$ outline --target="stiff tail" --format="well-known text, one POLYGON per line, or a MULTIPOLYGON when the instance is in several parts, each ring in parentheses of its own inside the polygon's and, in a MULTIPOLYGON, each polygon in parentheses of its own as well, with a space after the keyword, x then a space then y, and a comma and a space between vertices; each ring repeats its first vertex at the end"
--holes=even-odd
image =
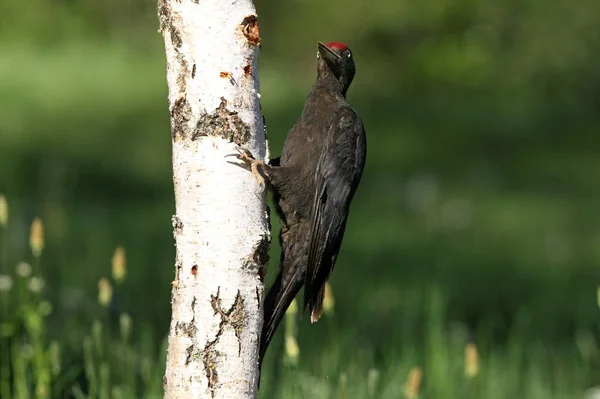
POLYGON ((277 328, 284 316, 287 309, 302 286, 303 280, 293 278, 284 285, 282 279, 282 273, 280 272, 268 293, 264 303, 264 322, 261 337, 259 357, 259 370, 262 365, 267 349, 274 335, 277 328))

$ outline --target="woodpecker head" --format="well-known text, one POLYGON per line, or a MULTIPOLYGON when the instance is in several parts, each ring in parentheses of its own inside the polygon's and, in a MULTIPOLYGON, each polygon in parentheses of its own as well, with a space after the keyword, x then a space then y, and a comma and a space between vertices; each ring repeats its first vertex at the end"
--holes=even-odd
POLYGON ((318 73, 320 77, 332 76, 341 84, 342 92, 345 95, 353 79, 356 70, 354 60, 350 49, 345 44, 338 42, 330 42, 326 44, 322 42, 318 42, 318 51, 317 55, 318 63, 318 73))

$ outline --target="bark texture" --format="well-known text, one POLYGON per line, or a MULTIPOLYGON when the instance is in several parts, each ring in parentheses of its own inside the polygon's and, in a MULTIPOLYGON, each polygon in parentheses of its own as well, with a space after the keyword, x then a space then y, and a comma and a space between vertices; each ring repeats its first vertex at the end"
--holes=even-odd
POLYGON ((159 0, 158 9, 160 28, 165 40, 173 154, 173 167, 176 208, 173 225, 176 248, 176 273, 172 291, 172 319, 169 333, 166 372, 163 383, 165 398, 256 398, 258 375, 258 349, 262 320, 263 282, 270 239, 265 194, 252 174, 233 156, 237 145, 249 149, 257 159, 268 161, 264 124, 260 109, 257 63, 260 37, 255 9, 251 0, 235 0, 231 2, 204 0, 159 0))

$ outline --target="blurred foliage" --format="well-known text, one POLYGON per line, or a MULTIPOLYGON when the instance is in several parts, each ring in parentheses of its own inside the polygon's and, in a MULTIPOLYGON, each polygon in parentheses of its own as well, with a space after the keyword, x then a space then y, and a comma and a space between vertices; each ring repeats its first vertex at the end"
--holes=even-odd
MULTIPOLYGON (((375 1, 257 0, 262 40, 260 71, 262 102, 273 156, 278 155, 286 133, 300 112, 315 75, 316 40, 341 40, 354 50, 358 72, 348 98, 364 119, 369 141, 368 164, 352 210, 342 253, 331 282, 335 298, 335 314, 316 325, 298 322, 299 365, 281 367, 284 343, 268 357, 262 385, 263 397, 368 397, 368 392, 394 398, 406 391, 399 383, 420 366, 423 374, 422 398, 465 397, 505 398, 570 397, 599 382, 597 287, 600 279, 599 147, 600 109, 600 2, 470 0, 375 1), (465 379, 462 363, 466 342, 477 342, 482 372, 473 380, 465 379)), ((174 259, 170 222, 173 209, 169 127, 163 44, 152 2, 133 0, 3 0, 0 31, 0 189, 9 203, 9 229, 3 230, 2 275, 11 276, 17 263, 30 258, 27 238, 30 224, 38 215, 44 222, 46 246, 37 273, 45 278, 45 299, 54 309, 44 320, 45 345, 59 341, 63 360, 87 394, 85 344, 94 321, 117 331, 121 313, 131 315, 140 352, 157 359, 170 317, 169 293, 174 259), (119 245, 127 252, 127 278, 116 289, 106 310, 96 302, 98 280, 110 272, 111 256, 119 245)), ((116 364, 107 358, 97 361, 98 377, 116 364)), ((22 305, 11 293, 11 309, 22 305)), ((271 258, 278 259, 276 243, 271 258)))

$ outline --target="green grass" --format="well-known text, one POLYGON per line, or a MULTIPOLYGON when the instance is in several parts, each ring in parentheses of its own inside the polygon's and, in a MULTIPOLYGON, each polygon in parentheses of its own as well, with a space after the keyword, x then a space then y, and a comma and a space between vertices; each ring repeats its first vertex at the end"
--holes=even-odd
MULTIPOLYGON (((279 340, 275 341, 264 369, 260 398, 405 398, 407 377, 412 369, 421 367, 423 375, 418 398, 578 398, 594 379, 599 354, 597 341, 591 333, 581 334, 573 340, 550 344, 538 341, 525 313, 517 314, 504 344, 499 344, 485 323, 473 331, 462 321, 448 322, 448 298, 438 285, 424 285, 417 288, 396 290, 400 305, 394 319, 388 321, 387 330, 356 332, 363 322, 339 314, 339 306, 331 310, 321 323, 310 327, 314 333, 299 335, 299 361, 286 361, 286 351, 279 340), (476 343, 478 359, 470 365, 476 369, 468 377, 465 373, 465 345, 476 343), (365 340, 365 335, 385 337, 382 342, 365 340)), ((62 330, 51 322, 53 315, 65 311, 48 299, 53 288, 45 284, 44 243, 38 241, 40 257, 30 254, 17 264, 3 262, 0 289, 2 300, 0 332, 1 375, 0 386, 2 397, 23 398, 74 397, 89 398, 161 398, 165 358, 165 333, 149 334, 141 327, 145 314, 119 313, 116 301, 125 283, 116 275, 106 279, 102 291, 111 288, 101 300, 95 292, 86 292, 87 301, 99 301, 93 312, 75 323, 82 339, 73 342, 70 331, 62 330)), ((2 228, 1 259, 11 258, 7 238, 14 230, 10 223, 2 228)), ((286 335, 295 337, 297 314, 292 314, 285 329, 286 335)), ((111 272, 109 263, 101 273, 108 277, 111 272)), ((307 330, 309 325, 302 320, 299 329, 307 330)), ((26 242, 27 235, 21 235, 20 241, 26 242)), ((128 264, 128 271, 137 265, 128 264)))
MULTIPOLYGON (((44 275, 43 249, 45 240, 42 235, 38 257, 32 254, 15 266, 4 261, 2 267, 0 294, 2 301, 0 332, 1 361, 0 386, 2 397, 15 398, 83 397, 102 398, 161 397, 166 348, 165 343, 156 341, 142 329, 136 327, 129 313, 120 313, 117 318, 111 316, 108 307, 120 289, 116 281, 107 282, 110 287, 115 286, 108 299, 96 308, 96 312, 85 320, 76 322, 80 338, 74 343, 72 333, 52 323, 53 314, 63 311, 48 300, 48 292, 55 290, 47 285, 44 275), (154 345, 161 346, 160 352, 155 350, 154 345)), ((6 253, 11 251, 6 244, 10 229, 2 225, 2 243, 0 259, 7 259, 6 253)), ((95 300, 93 292, 87 300, 95 300)))

